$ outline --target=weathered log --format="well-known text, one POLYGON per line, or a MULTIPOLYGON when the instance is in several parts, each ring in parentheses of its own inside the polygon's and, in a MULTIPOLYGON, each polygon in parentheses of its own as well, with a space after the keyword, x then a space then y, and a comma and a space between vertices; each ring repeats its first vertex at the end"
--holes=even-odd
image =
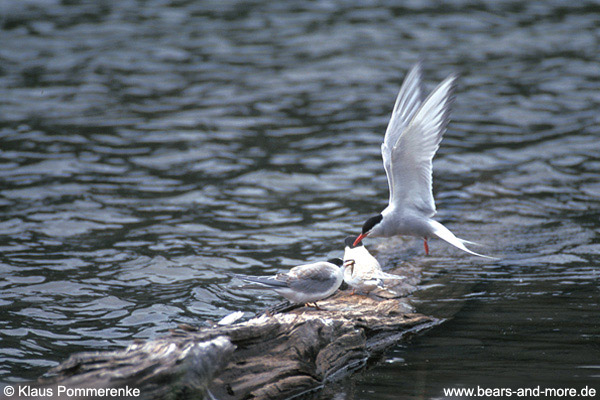
POLYGON ((173 399, 214 397, 218 399, 278 399, 291 397, 315 390, 364 366, 368 360, 380 356, 382 352, 400 341, 439 323, 438 319, 414 313, 406 298, 386 298, 405 294, 414 289, 408 282, 417 280, 409 278, 391 291, 386 290, 369 297, 341 291, 329 299, 318 302, 319 309, 303 307, 288 312, 271 315, 264 314, 241 323, 207 328, 186 327, 172 331, 170 336, 140 344, 134 344, 122 351, 84 353, 75 355, 51 371, 42 383, 47 387, 62 385, 67 387, 136 388, 140 390, 139 399, 173 399))
MULTIPOLYGON (((128 389, 128 393, 122 390, 122 395, 109 397, 152 399, 177 399, 189 393, 196 398, 203 398, 214 374, 224 366, 236 348, 226 336, 205 337, 196 339, 193 335, 175 335, 138 344, 132 344, 124 350, 103 352, 91 352, 75 354, 49 372, 50 379, 39 380, 43 387, 51 389, 54 396, 60 394, 58 386, 75 390, 99 388, 128 389), (129 395, 133 389, 139 389, 139 395, 129 395)), ((90 390, 88 394, 78 393, 74 397, 64 392, 64 398, 94 398, 107 397, 90 390)))

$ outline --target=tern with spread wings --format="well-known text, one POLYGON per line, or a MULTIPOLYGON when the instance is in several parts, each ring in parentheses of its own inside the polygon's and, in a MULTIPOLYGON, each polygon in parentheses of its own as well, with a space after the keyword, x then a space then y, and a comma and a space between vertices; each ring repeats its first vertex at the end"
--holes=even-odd
POLYGON ((381 148, 384 167, 387 177, 389 189, 389 204, 381 213, 368 219, 363 225, 361 234, 355 239, 355 245, 366 237, 390 237, 398 235, 405 235, 423 238, 425 251, 429 255, 428 238, 438 238, 468 253, 478 256, 492 258, 472 251, 464 245, 473 243, 456 237, 450 230, 440 223, 432 219, 436 212, 432 189, 432 161, 448 125, 451 105, 453 101, 457 76, 452 74, 443 81, 424 99, 421 64, 417 63, 407 75, 397 97, 381 148))

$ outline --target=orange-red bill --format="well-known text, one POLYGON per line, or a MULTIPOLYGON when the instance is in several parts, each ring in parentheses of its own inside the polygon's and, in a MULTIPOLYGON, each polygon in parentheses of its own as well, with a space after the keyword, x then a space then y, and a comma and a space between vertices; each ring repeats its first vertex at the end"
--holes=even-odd
POLYGON ((353 245, 354 246, 355 246, 361 242, 368 234, 364 233, 361 233, 354 242, 353 245))

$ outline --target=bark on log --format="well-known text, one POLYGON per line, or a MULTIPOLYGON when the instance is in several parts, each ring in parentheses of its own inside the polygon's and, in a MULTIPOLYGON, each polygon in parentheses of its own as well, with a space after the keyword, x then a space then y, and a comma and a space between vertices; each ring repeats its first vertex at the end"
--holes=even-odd
MULTIPOLYGON (((134 344, 121 351, 85 353, 75 355, 49 372, 51 377, 39 382, 46 387, 55 387, 60 384, 67 387, 138 388, 142 399, 160 399, 214 398, 221 399, 279 399, 288 398, 320 389, 328 382, 336 380, 364 366, 368 360, 379 356, 391 346, 439 323, 438 319, 414 313, 405 298, 393 298, 388 291, 375 298, 339 292, 329 299, 318 302, 319 309, 303 307, 289 312, 259 316, 245 322, 208 328, 188 328, 175 330, 169 336, 141 344, 134 344)), ((412 289, 400 287, 395 293, 404 294, 412 289)))

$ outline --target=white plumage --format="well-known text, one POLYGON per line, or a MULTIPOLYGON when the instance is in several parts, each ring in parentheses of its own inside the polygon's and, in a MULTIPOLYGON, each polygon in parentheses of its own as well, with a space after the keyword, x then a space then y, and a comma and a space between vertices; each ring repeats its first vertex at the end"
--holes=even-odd
POLYGON ((363 226, 362 233, 356 238, 355 245, 367 236, 378 237, 389 237, 397 235, 417 236, 423 238, 426 253, 428 254, 427 238, 437 237, 464 251, 477 256, 493 258, 470 251, 464 243, 473 243, 458 238, 449 230, 440 223, 432 219, 436 212, 432 189, 432 161, 448 125, 450 109, 453 99, 456 79, 456 75, 450 75, 435 88, 425 100, 421 82, 421 64, 417 63, 408 74, 397 97, 381 148, 384 167, 387 176, 390 196, 388 206, 378 215, 368 219, 363 226))
POLYGON ((371 255, 367 249, 360 243, 354 246, 355 237, 350 236, 345 239, 344 263, 350 264, 344 271, 344 281, 355 291, 364 293, 368 293, 378 288, 383 288, 385 279, 404 279, 404 277, 383 272, 379 263, 375 257, 371 255), (354 263, 350 263, 353 259, 354 263))

